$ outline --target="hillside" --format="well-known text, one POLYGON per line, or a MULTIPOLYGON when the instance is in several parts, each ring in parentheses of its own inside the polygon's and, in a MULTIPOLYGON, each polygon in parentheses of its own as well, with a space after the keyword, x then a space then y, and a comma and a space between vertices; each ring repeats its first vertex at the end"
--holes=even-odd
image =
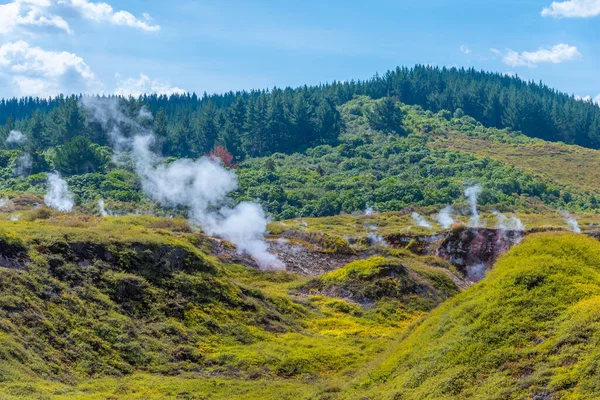
POLYGON ((600 163, 600 107, 590 101, 581 101, 538 84, 499 74, 418 66, 412 69, 398 69, 367 81, 214 95, 144 95, 137 98, 82 96, 0 101, 0 247, 0 399, 304 399, 308 400, 461 399, 587 399, 600 392, 596 362, 598 354, 597 300, 600 293, 600 191, 597 186, 600 163))
MULTIPOLYGON (((249 399, 255 398, 360 399, 423 398, 521 398, 525 397, 584 398, 597 390, 593 365, 596 353, 594 302, 600 291, 600 279, 596 270, 600 245, 595 238, 563 232, 528 233, 524 240, 503 255, 479 284, 465 282, 462 268, 407 242, 384 247, 376 243, 345 241, 342 237, 307 227, 275 229, 267 241, 277 255, 292 254, 304 269, 293 272, 260 271, 227 243, 191 231, 184 220, 149 217, 98 217, 67 215, 41 209, 24 212, 23 220, 0 222, 0 332, 0 392, 4 398, 178 398, 249 399), (322 272, 320 265, 331 264, 331 270, 322 272)), ((446 234, 440 229, 442 249, 454 240, 467 240, 462 230, 483 231, 458 225, 446 234)), ((375 223, 391 219, 389 214, 375 214, 363 217, 375 223)), ((476 247, 454 241, 456 247, 475 255, 476 247)), ((414 232, 413 241, 425 234, 414 232)))
MULTIPOLYGON (((424 207, 423 212, 432 213, 452 203, 461 214, 467 212, 468 207, 463 199, 463 192, 470 184, 483 187, 478 203, 490 212, 495 208, 505 212, 547 213, 551 210, 594 211, 598 208, 595 168, 579 168, 583 163, 593 166, 598 156, 596 150, 532 139, 516 133, 485 127, 470 117, 454 117, 445 111, 435 114, 420 108, 393 103, 391 112, 399 118, 391 129, 374 120, 390 100, 375 101, 365 97, 358 97, 340 107, 339 112, 344 128, 335 145, 319 145, 291 155, 277 153, 267 157, 249 158, 235 165, 240 188, 232 194, 235 201, 257 201, 275 219, 317 217, 360 212, 370 207, 380 211, 400 211, 408 207, 424 207)), ((112 213, 146 212, 165 215, 183 213, 181 209, 166 210, 146 195, 131 163, 114 163, 115 152, 109 148, 90 144, 83 139, 81 144, 58 146, 42 153, 28 153, 26 149, 4 150, 0 155, 0 187, 8 200, 24 192, 43 195, 47 188, 47 172, 62 165, 56 157, 70 157, 67 165, 73 165, 73 158, 81 146, 90 146, 92 153, 104 160, 103 171, 62 174, 75 196, 74 203, 87 212, 99 212, 97 203, 101 199, 112 213), (26 169, 22 165, 25 159, 30 163, 26 169)), ((137 124, 129 128, 141 129, 137 124)))
POLYGON ((498 134, 490 135, 486 133, 473 135, 467 135, 458 133, 444 136, 439 138, 429 145, 433 147, 451 149, 484 157, 517 167, 529 173, 568 187, 577 187, 595 195, 599 193, 597 183, 600 179, 600 155, 598 151, 577 146, 571 146, 560 143, 554 143, 528 138, 521 135, 498 134))
MULTIPOLYGON (((487 127, 506 128, 549 141, 561 141, 593 148, 600 148, 600 109, 594 102, 578 100, 574 96, 559 92, 541 83, 523 80, 516 76, 459 68, 446 68, 418 65, 412 68, 400 67, 363 81, 334 82, 313 86, 232 92, 199 96, 194 93, 166 95, 145 94, 133 99, 116 96, 108 96, 113 100, 123 103, 130 116, 138 114, 143 107, 157 117, 144 123, 151 126, 160 138, 160 146, 167 156, 197 157, 209 152, 215 144, 225 145, 236 157, 263 156, 277 152, 292 153, 318 144, 334 142, 341 129, 335 109, 358 96, 367 96, 373 99, 391 97, 434 113, 445 110, 454 113, 469 115, 487 127)), ((104 145, 110 140, 108 132, 87 120, 77 105, 81 96, 68 97, 61 95, 54 98, 18 98, 0 100, 0 149, 12 129, 20 130, 35 138, 38 149, 64 144, 77 135, 87 136, 92 142, 104 145)), ((107 99, 99 96, 86 99, 93 103, 107 99)))
POLYGON ((389 358, 383 361, 360 387, 368 388, 366 398, 438 399, 447 398, 502 399, 545 398, 575 399, 595 398, 600 390, 597 367, 599 327, 598 305, 600 290, 600 276, 598 272, 600 245, 596 240, 574 235, 554 234, 539 234, 529 238, 506 254, 484 281, 442 305, 431 314, 389 353, 389 358))
MULTIPOLYGON (((145 217, 107 218, 80 217, 31 213, 25 221, 2 221, 0 225, 0 373, 2 398, 202 398, 210 392, 214 398, 253 398, 260 393, 267 398, 297 398, 294 394, 336 393, 347 377, 355 376, 413 323, 444 300, 460 292, 461 278, 450 271, 450 265, 442 260, 384 249, 358 255, 356 262, 314 279, 285 272, 263 272, 231 262, 238 257, 228 244, 190 231, 185 221, 145 217), (357 297, 336 296, 334 288, 355 288, 357 297)), ((273 238, 274 246, 289 246, 299 258, 302 252, 326 259, 337 257, 337 252, 316 250, 314 245, 299 240, 285 244, 273 238)))

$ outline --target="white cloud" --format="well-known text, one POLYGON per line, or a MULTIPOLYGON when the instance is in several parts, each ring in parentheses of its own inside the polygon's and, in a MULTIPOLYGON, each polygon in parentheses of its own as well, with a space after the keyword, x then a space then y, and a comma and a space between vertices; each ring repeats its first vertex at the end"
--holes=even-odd
POLYGON ((115 78, 120 79, 118 87, 115 91, 115 94, 125 96, 132 96, 137 97, 142 94, 164 94, 168 95, 175 94, 181 94, 186 92, 185 90, 178 87, 172 86, 167 82, 152 79, 141 73, 139 79, 134 78, 122 79, 118 73, 115 78))
POLYGON ((590 95, 584 96, 576 96, 574 97, 578 100, 581 100, 589 102, 593 102, 599 105, 600 105, 600 94, 599 94, 592 98, 590 95))
POLYGON ((36 29, 53 29, 71 33, 69 25, 62 17, 50 13, 48 9, 51 5, 50 0, 15 0, 9 3, 0 5, 0 34, 5 34, 13 32, 19 28, 36 29))
POLYGON ((126 26, 140 29, 146 31, 156 31, 160 30, 160 25, 153 25, 149 14, 144 13, 141 19, 137 18, 128 11, 115 11, 111 5, 103 2, 95 3, 88 0, 58 0, 58 4, 65 5, 74 9, 85 19, 101 22, 107 22, 114 25, 126 26))
POLYGON ((502 57, 503 62, 508 65, 513 67, 520 66, 535 67, 541 63, 552 63, 556 64, 583 57, 576 47, 565 44, 559 44, 549 48, 541 48, 534 52, 527 52, 519 53, 509 49, 504 53, 494 48, 490 49, 490 51, 502 57))
POLYGON ((25 96, 50 96, 65 92, 70 93, 98 91, 99 85, 93 72, 83 59, 75 54, 63 51, 63 52, 48 51, 41 48, 32 46, 23 40, 12 43, 6 43, 0 46, 0 74, 4 75, 12 85, 16 95, 25 96))
POLYGON ((143 13, 141 18, 136 17, 128 11, 117 11, 109 4, 102 2, 95 3, 88 0, 14 0, 8 3, 0 5, 0 34, 8 34, 21 28, 30 31, 45 29, 52 29, 72 33, 69 24, 61 15, 68 17, 73 17, 73 11, 82 19, 100 22, 107 22, 113 25, 127 26, 151 32, 160 30, 160 26, 153 24, 149 14, 143 13))
POLYGON ((600 0, 567 0, 569 1, 553 2, 548 8, 544 8, 541 13, 542 16, 551 16, 557 18, 588 18, 600 15, 600 0))
POLYGON ((460 47, 460 51, 465 54, 469 54, 471 53, 471 49, 466 45, 461 45, 460 47))

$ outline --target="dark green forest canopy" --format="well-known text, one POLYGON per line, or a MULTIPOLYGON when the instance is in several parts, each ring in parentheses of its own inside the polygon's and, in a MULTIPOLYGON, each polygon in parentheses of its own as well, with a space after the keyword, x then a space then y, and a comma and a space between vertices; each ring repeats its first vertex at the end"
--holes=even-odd
MULTIPOLYGON (((358 96, 334 110, 340 127, 340 135, 329 144, 320 144, 292 154, 279 152, 263 157, 248 157, 235 164, 240 188, 231 194, 234 201, 254 201, 260 203, 273 218, 282 219, 301 217, 327 216, 364 210, 368 205, 380 211, 396 211, 411 207, 430 207, 432 211, 453 203, 460 209, 464 190, 468 185, 479 184, 484 189, 479 201, 482 206, 495 207, 502 211, 541 211, 545 209, 596 210, 598 205, 597 193, 529 173, 510 164, 464 152, 432 146, 441 138, 455 136, 489 138, 513 145, 538 141, 505 129, 487 128, 471 117, 443 110, 435 114, 418 106, 408 106, 387 97, 374 101, 366 96, 358 96)), ((76 197, 77 204, 92 206, 100 199, 104 199, 109 207, 118 212, 144 209, 152 211, 153 205, 143 195, 139 178, 126 158, 117 164, 111 158, 111 148, 94 143, 86 137, 76 136, 63 145, 32 153, 29 175, 15 175, 24 153, 23 149, 0 150, 0 191, 45 193, 45 172, 56 170, 62 173, 76 197)))
MULTIPOLYGON (((263 156, 279 152, 290 154, 318 145, 334 143, 343 128, 336 108, 358 95, 365 95, 375 99, 390 97, 410 105, 418 105, 433 112, 444 110, 467 114, 487 127, 504 128, 522 132, 528 136, 600 149, 600 108, 591 101, 582 101, 538 83, 524 81, 517 77, 463 69, 417 66, 413 68, 400 68, 364 81, 353 81, 264 91, 232 92, 216 95, 144 95, 136 99, 118 98, 134 116, 143 106, 155 116, 151 124, 160 140, 158 148, 165 156, 196 157, 208 152, 217 144, 223 144, 238 160, 247 157, 263 156)), ((5 146, 5 140, 10 130, 17 129, 27 134, 32 140, 32 146, 39 150, 66 143, 76 136, 86 136, 91 142, 101 145, 109 144, 106 134, 101 128, 89 122, 78 106, 80 96, 70 97, 61 96, 51 99, 22 98, 0 101, 0 146, 5 146)))

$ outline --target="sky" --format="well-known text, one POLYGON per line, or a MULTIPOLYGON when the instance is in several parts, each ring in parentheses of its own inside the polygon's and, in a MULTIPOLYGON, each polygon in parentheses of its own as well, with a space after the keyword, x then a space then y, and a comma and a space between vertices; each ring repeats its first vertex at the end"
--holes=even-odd
POLYGON ((466 67, 517 75, 528 80, 541 81, 558 90, 600 102, 600 81, 597 77, 600 64, 600 0, 389 0, 372 1, 342 0, 222 0, 218 1, 158 0, 108 0, 104 2, 89 0, 0 0, 0 97, 51 96, 61 93, 112 93, 137 96, 141 93, 220 93, 232 90, 310 85, 339 80, 366 79, 396 67, 423 64, 452 67, 466 67))

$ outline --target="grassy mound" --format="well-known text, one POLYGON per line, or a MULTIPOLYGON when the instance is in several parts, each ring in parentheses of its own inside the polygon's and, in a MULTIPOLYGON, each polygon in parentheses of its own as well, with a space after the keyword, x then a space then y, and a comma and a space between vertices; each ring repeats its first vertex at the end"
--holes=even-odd
POLYGON ((402 259, 398 258, 375 257, 365 260, 361 260, 353 262, 340 269, 331 272, 309 282, 302 289, 311 293, 322 293, 332 297, 345 298, 363 304, 374 303, 383 300, 399 300, 402 308, 424 311, 431 309, 443 301, 457 294, 460 290, 450 276, 450 272, 446 269, 425 264, 420 258, 407 254, 402 259))
MULTIPOLYGON (((298 288, 306 286, 310 279, 287 273, 264 272, 238 265, 227 264, 216 257, 219 246, 201 234, 191 232, 183 220, 145 217, 96 218, 76 215, 66 216, 39 209, 20 221, 0 221, 0 399, 59 398, 253 399, 258 397, 272 399, 320 398, 332 398, 341 394, 348 381, 360 376, 366 368, 440 300, 459 292, 439 259, 414 256, 407 251, 389 250, 389 258, 377 258, 349 265, 336 273, 325 275, 318 282, 350 287, 362 298, 372 293, 373 304, 365 305, 320 291, 300 293, 298 288), (379 284, 387 284, 385 293, 376 289, 379 284)), ((346 248, 335 235, 310 235, 329 257, 346 248)))
POLYGON ((550 233, 532 235, 501 258, 494 269, 485 280, 447 302, 437 309, 390 353, 389 357, 363 383, 368 389, 368 399, 448 399, 461 398, 484 399, 574 399, 595 398, 600 390, 600 242, 582 235, 550 233))
POLYGON ((0 226, 0 374, 5 379, 24 375, 70 382, 95 376, 118 376, 140 371, 169 374, 202 369, 206 363, 206 352, 202 349, 216 340, 248 343, 263 331, 285 332, 296 329, 296 316, 302 312, 287 299, 268 297, 260 291, 228 279, 224 267, 197 247, 202 243, 202 236, 189 233, 177 233, 177 223, 159 224, 160 228, 148 228, 160 220, 140 218, 104 221, 86 221, 64 220, 39 222, 3 222, 0 226))

